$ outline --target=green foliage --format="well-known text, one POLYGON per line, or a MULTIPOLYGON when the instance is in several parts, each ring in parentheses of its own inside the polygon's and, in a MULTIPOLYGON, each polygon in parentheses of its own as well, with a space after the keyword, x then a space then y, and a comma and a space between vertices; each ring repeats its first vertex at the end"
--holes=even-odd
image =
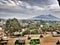
POLYGON ((40 25, 33 23, 30 24, 26 27, 30 30, 39 29, 39 27, 40 25))
POLYGON ((4 29, 5 29, 5 31, 8 31, 9 33, 15 32, 15 31, 21 31, 21 29, 27 29, 25 30, 22 35, 25 35, 25 34, 39 34, 41 32, 53 31, 54 30, 55 31, 55 30, 60 30, 60 22, 54 22, 54 21, 42 21, 42 20, 39 20, 39 21, 27 21, 27 20, 22 20, 22 25, 21 22, 19 23, 18 20, 15 18, 14 19, 9 19, 6 21, 6 25, 3 26, 4 29), (40 25, 43 25, 43 27, 40 27, 40 25), (27 25, 24 25, 24 24, 27 24, 27 25), (21 25, 20 25, 21 24, 21 25))
POLYGON ((22 35, 30 34, 30 30, 27 30, 23 32, 22 35))
POLYGON ((10 33, 17 31, 18 31, 22 28, 20 28, 20 24, 16 18, 12 18, 14 19, 9 19, 6 21, 5 30, 6 31, 8 31, 10 33))
POLYGON ((38 30, 33 30, 29 32, 32 34, 38 34, 38 30))

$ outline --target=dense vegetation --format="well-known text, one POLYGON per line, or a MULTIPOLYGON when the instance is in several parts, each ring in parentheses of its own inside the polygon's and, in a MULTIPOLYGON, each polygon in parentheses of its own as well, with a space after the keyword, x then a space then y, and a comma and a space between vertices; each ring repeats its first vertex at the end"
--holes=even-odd
POLYGON ((19 20, 19 21, 15 18, 11 19, 9 19, 7 20, 5 25, 3 26, 5 30, 6 31, 11 34, 14 32, 19 31, 17 32, 21 32, 23 28, 25 30, 22 34, 22 35, 29 34, 37 34, 44 33, 50 31, 51 32, 52 31, 56 31, 56 30, 60 31, 60 22, 58 21, 59 22, 53 21, 48 21, 36 20, 21 20, 23 21, 19 20), (42 24, 42 28, 41 26, 42 24))
POLYGON ((11 36, 13 33, 13 32, 17 31, 21 31, 21 29, 20 24, 16 18, 13 19, 9 19, 6 21, 5 30, 5 32, 6 30, 8 34, 9 32, 11 36))
POLYGON ((60 22, 58 21, 59 22, 53 21, 46 21, 38 20, 40 21, 35 20, 37 21, 30 21, 30 24, 29 21, 27 26, 25 27, 28 29, 24 32, 22 33, 25 34, 38 34, 48 32, 56 31, 60 31, 60 22), (42 27, 40 26, 43 25, 42 27))

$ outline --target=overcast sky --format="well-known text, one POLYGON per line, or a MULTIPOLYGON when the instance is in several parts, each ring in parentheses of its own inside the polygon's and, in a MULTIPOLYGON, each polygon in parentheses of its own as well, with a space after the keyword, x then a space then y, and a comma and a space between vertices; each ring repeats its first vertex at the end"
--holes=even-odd
POLYGON ((56 0, 0 0, 0 18, 12 18, 25 19, 34 17, 40 15, 46 15, 51 14, 55 16, 60 18, 60 8, 58 4, 58 1, 56 0))

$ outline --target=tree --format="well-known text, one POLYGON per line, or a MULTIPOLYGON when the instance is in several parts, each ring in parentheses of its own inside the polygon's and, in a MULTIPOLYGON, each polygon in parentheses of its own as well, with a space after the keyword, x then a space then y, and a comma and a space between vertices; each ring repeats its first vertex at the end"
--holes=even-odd
POLYGON ((31 34, 38 34, 38 30, 34 29, 35 30, 30 31, 31 34))
POLYGON ((12 18, 14 19, 9 19, 6 21, 5 30, 6 32, 7 30, 9 34, 10 32, 10 35, 14 34, 12 33, 16 31, 21 31, 20 24, 16 18, 12 18))
POLYGON ((26 30, 21 34, 23 35, 30 34, 30 30, 26 30))

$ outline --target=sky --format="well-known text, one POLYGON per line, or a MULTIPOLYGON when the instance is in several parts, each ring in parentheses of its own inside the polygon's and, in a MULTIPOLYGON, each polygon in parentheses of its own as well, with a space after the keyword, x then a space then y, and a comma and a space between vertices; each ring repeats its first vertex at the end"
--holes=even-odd
POLYGON ((9 19, 7 18, 12 18, 25 19, 31 18, 39 15, 46 15, 51 14, 59 18, 60 18, 60 8, 57 0, 0 0, 0 18, 4 18, 9 19))

